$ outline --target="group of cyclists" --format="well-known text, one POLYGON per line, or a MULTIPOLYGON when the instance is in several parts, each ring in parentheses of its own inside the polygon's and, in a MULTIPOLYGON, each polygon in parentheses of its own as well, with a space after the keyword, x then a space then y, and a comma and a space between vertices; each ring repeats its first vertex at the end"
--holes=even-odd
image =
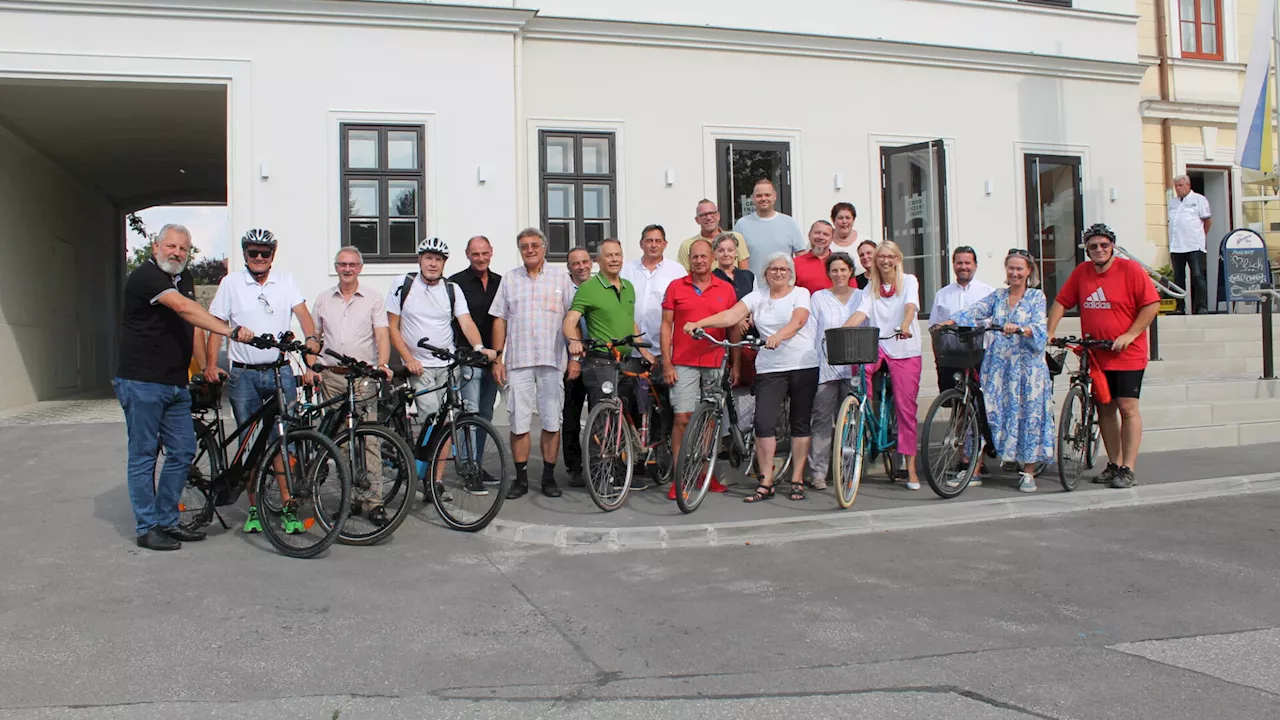
MULTIPOLYGON (((306 339, 296 346, 306 367, 302 382, 344 394, 355 363, 369 371, 361 376, 364 420, 378 413, 374 378, 391 381, 393 348, 412 387, 419 419, 425 422, 439 412, 454 370, 461 370, 457 390, 466 412, 491 421, 498 391, 506 395, 514 480, 501 467, 471 477, 453 493, 517 499, 529 491, 528 468, 535 411, 540 432, 542 494, 559 497, 556 463, 563 430, 569 486, 583 487, 595 440, 581 430, 581 408, 618 396, 634 414, 646 395, 659 399, 652 438, 670 438, 670 463, 678 462, 691 414, 725 384, 733 389, 740 425, 753 431, 757 487, 744 500, 752 504, 776 498, 778 435, 789 437, 789 500, 804 501, 807 488, 822 491, 832 470, 832 428, 856 370, 887 372, 907 489, 921 488, 916 466, 917 416, 923 349, 918 329, 919 280, 903 270, 903 253, 894 242, 859 238, 852 204, 840 203, 803 233, 795 219, 777 211, 774 183, 761 179, 752 190, 753 211, 724 232, 716 203, 702 199, 694 212, 700 232, 681 243, 675 260, 667 258, 667 231, 657 224, 643 228, 639 257, 625 263, 623 242, 612 238, 568 253, 568 272, 547 262, 547 236, 535 227, 517 233, 521 265, 501 276, 489 269, 493 244, 482 235, 466 241, 467 267, 445 279, 450 244, 432 237, 417 244, 418 272, 408 273, 384 295, 360 283, 360 250, 345 246, 334 259, 338 282, 308 305, 290 274, 272 268, 278 241, 268 230, 250 230, 241 239, 245 268, 223 279, 207 312, 194 302, 190 279, 183 272, 192 240, 184 227, 166 225, 153 245, 153 258, 131 274, 126 287, 123 352, 115 386, 129 426, 129 485, 140 546, 168 550, 204 535, 178 522, 177 501, 194 455, 187 369, 226 384, 238 426, 278 393, 295 397, 295 378, 281 349, 249 339, 287 334, 295 318, 306 339), (858 366, 828 363, 827 330, 874 326, 880 339, 875 361, 858 366), (218 365, 223 336, 231 338, 226 369, 218 365), (155 479, 156 455, 162 445, 166 464, 155 479), (633 372, 616 372, 622 357, 633 372)), ((1053 455, 1052 393, 1043 353, 1065 311, 1079 306, 1083 334, 1113 341, 1094 358, 1112 393, 1097 415, 1110 462, 1097 481, 1130 486, 1142 428, 1137 402, 1146 360, 1145 333, 1159 302, 1146 271, 1115 253, 1115 234, 1101 223, 1083 233, 1088 260, 1076 269, 1051 304, 1039 289, 1037 264, 1025 250, 1011 249, 1004 261, 1007 287, 992 291, 973 279, 978 254, 966 246, 952 253, 955 281, 938 293, 931 324, 989 326, 995 330, 980 371, 997 458, 1022 468, 1019 490, 1035 490, 1033 466, 1053 455)), ((389 523, 380 484, 365 482, 351 496, 351 511, 376 526, 389 523)), ((244 532, 262 531, 258 500, 251 497, 244 532)), ((705 474, 703 490, 724 491, 712 468, 705 474)), ((938 367, 939 388, 953 384, 954 372, 938 367)), ((376 446, 367 462, 378 465, 376 446)))

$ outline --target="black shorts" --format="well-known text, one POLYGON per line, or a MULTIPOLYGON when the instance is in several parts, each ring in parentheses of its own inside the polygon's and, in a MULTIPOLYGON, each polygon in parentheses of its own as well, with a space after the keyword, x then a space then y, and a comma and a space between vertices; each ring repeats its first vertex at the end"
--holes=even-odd
POLYGON ((756 404, 754 427, 757 438, 775 438, 784 398, 790 398, 790 432, 792 438, 811 437, 811 418, 814 400, 818 386, 819 372, 817 368, 804 369, 761 374, 757 376, 755 388, 756 404))
POLYGON ((1113 370, 1104 372, 1112 398, 1130 398, 1139 399, 1143 378, 1145 370, 1113 370))

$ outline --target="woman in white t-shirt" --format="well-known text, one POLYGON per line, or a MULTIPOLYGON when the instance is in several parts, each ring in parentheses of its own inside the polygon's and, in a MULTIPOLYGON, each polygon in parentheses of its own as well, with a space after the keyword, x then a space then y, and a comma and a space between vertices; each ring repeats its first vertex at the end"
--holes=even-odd
MULTIPOLYGON (((827 364, 824 341, 826 329, 841 327, 853 312, 860 308, 863 292, 850 284, 855 266, 853 258, 846 252, 832 252, 826 259, 825 266, 833 287, 813 293, 811 300, 811 310, 815 323, 815 342, 819 357, 819 383, 814 402, 811 428, 833 427, 835 413, 851 385, 847 382, 852 376, 850 366, 834 366, 827 364)), ((810 487, 820 490, 827 488, 826 478, 831 457, 832 434, 819 431, 812 439, 808 459, 810 487)))
POLYGON ((919 284, 916 277, 902 272, 903 254, 895 242, 886 240, 878 245, 871 269, 871 277, 859 307, 845 323, 845 327, 856 327, 869 319, 871 326, 879 328, 882 336, 879 349, 880 360, 889 368, 898 425, 897 451, 906 458, 908 477, 907 487, 911 490, 920 490, 915 461, 917 442, 917 407, 922 365, 922 345, 914 330, 919 306, 919 284), (897 332, 902 338, 883 337, 897 332))
POLYGON ((762 476, 754 494, 744 499, 748 503, 774 498, 773 462, 776 450, 776 430, 784 398, 790 397, 790 424, 793 462, 793 473, 789 497, 793 500, 805 500, 803 485, 805 463, 810 443, 812 406, 818 383, 818 355, 815 345, 815 325, 810 310, 810 292, 795 286, 795 270, 790 255, 775 252, 764 265, 765 286, 746 295, 731 308, 685 326, 686 333, 705 327, 722 328, 734 327, 749 315, 766 344, 756 359, 756 410, 754 423, 758 466, 762 469, 762 476))

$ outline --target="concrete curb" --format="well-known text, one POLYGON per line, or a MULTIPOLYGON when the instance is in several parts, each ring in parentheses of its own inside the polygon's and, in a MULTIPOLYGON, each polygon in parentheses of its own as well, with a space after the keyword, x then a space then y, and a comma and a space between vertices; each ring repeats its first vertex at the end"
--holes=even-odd
POLYGON ((724 523, 604 528, 526 524, 496 518, 482 533, 502 540, 574 550, 611 550, 719 546, 777 542, 963 524, 994 520, 1048 516, 1095 509, 1136 507, 1216 497, 1280 491, 1280 472, 1139 486, 1124 490, 1079 491, 966 502, 942 502, 923 507, 893 508, 869 511, 838 511, 811 517, 770 519, 724 523))

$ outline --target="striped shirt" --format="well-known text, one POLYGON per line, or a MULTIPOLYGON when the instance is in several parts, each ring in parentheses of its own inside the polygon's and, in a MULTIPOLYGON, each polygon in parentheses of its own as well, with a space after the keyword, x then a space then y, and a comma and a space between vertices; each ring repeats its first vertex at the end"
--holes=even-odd
POLYGON ((555 367, 562 371, 566 370, 567 360, 566 342, 562 330, 562 322, 573 301, 576 289, 569 274, 544 263, 542 271, 535 276, 531 276, 523 265, 504 275, 489 311, 493 317, 505 319, 506 325, 505 348, 494 348, 504 350, 503 362, 510 370, 540 366, 555 367))

